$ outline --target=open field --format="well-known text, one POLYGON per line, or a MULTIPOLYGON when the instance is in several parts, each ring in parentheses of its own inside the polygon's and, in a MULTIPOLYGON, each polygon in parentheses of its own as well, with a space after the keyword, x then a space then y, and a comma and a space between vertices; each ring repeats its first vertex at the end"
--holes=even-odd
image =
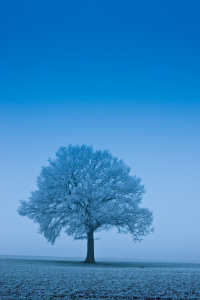
POLYGON ((94 265, 88 265, 75 261, 43 260, 7 258, 0 258, 0 300, 23 299, 105 299, 200 299, 200 264, 149 263, 131 262, 100 262, 94 265))

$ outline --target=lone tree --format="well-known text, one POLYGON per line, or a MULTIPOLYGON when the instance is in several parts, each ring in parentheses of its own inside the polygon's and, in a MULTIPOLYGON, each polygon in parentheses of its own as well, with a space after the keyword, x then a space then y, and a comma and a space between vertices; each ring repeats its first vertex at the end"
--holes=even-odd
POLYGON ((142 197, 145 192, 144 187, 141 183, 141 179, 135 176, 130 175, 130 168, 121 160, 112 156, 110 152, 106 150, 102 151, 98 150, 94 151, 92 147, 84 145, 80 146, 76 146, 68 145, 68 147, 61 147, 56 154, 56 159, 53 160, 49 159, 49 166, 43 167, 40 174, 37 179, 38 190, 32 192, 29 201, 20 200, 21 204, 18 210, 19 214, 28 217, 39 224, 39 233, 43 234, 47 240, 53 244, 63 229, 69 235, 74 237, 75 240, 81 239, 87 239, 87 252, 86 263, 95 263, 94 254, 94 233, 103 230, 108 230, 116 226, 119 233, 129 233, 133 235, 133 241, 141 240, 140 237, 148 234, 154 230, 149 228, 153 219, 153 214, 148 209, 137 206, 141 203, 142 197))

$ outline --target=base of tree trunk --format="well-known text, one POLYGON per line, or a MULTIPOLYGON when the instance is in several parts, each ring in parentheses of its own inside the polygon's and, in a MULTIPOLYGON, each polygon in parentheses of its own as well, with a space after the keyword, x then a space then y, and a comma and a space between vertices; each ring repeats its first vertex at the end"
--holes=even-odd
POLYGON ((93 264, 97 263, 95 261, 95 260, 84 259, 86 260, 82 262, 84 263, 93 264))

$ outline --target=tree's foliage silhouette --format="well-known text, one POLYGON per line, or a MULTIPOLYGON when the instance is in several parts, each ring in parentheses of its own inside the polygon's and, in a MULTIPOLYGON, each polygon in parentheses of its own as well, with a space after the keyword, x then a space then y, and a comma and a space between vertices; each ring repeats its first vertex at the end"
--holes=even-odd
POLYGON ((130 175, 130 168, 121 160, 112 156, 110 152, 106 150, 102 151, 98 150, 94 151, 92 146, 76 146, 68 145, 68 147, 61 147, 56 154, 56 159, 53 160, 49 159, 49 166, 43 167, 40 174, 37 179, 38 190, 32 192, 28 202, 21 200, 21 204, 18 210, 19 214, 28 217, 39 224, 39 233, 43 234, 47 240, 53 244, 63 230, 75 239, 87 239, 88 243, 87 256, 85 262, 94 263, 94 233, 103 230, 109 230, 114 227, 117 227, 119 233, 131 233, 134 241, 141 240, 141 236, 147 235, 154 230, 150 228, 153 218, 153 214, 146 208, 139 207, 143 195, 145 191, 140 178, 130 175))

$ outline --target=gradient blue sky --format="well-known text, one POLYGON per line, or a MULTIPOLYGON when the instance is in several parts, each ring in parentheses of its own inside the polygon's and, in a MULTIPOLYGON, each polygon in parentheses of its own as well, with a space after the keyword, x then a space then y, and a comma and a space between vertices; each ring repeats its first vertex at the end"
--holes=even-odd
POLYGON ((108 149, 116 156, 123 159, 131 168, 131 173, 141 177, 147 190, 142 204, 154 211, 154 220, 155 232, 144 238, 143 242, 134 244, 129 235, 117 235, 115 230, 98 234, 102 239, 95 242, 96 257, 147 259, 179 261, 200 261, 200 190, 200 54, 200 1, 80 1, 65 1, 6 1, 0 5, 0 144, 0 236, 1 242, 0 255, 39 255, 84 257, 86 253, 86 243, 75 241, 63 234, 54 246, 49 245, 43 236, 37 234, 37 225, 27 218, 23 218, 16 213, 20 199, 27 199, 36 186, 36 177, 49 157, 53 158, 58 148, 69 143, 94 145, 94 149, 108 149))

